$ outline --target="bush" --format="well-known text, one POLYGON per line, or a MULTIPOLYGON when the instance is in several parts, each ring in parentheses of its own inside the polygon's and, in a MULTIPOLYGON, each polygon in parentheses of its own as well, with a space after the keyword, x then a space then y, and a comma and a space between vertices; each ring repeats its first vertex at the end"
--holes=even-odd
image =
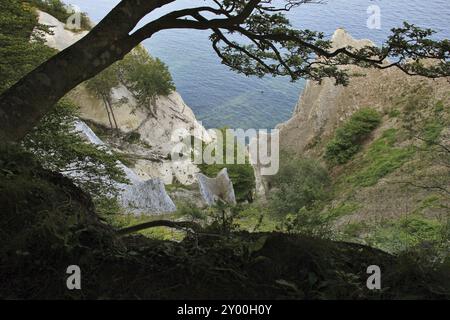
POLYGON ((37 17, 32 9, 23 5, 19 0, 11 0, 7 1, 0 1, 0 94, 10 87, 26 74, 56 53, 56 50, 52 49, 45 45, 41 36, 44 32, 48 31, 46 27, 37 24, 37 17), (30 41, 33 29, 40 31, 35 33, 31 43, 30 41))
POLYGON ((365 157, 362 161, 363 168, 354 174, 348 177, 347 180, 357 186, 363 186, 365 187, 373 185, 379 180, 402 166, 405 162, 409 160, 414 153, 414 149, 411 146, 407 147, 395 147, 394 145, 397 140, 397 135, 398 133, 396 129, 389 129, 384 132, 380 138, 376 140, 371 144, 365 157))
POLYGON ((344 164, 348 161, 359 151, 364 140, 381 122, 381 116, 376 110, 365 108, 354 113, 348 121, 341 127, 336 130, 335 136, 331 142, 326 146, 325 159, 331 164, 344 164))
POLYGON ((367 241, 372 247, 376 247, 391 253, 398 253, 406 250, 417 249, 421 247, 428 247, 430 250, 434 247, 438 247, 443 244, 447 237, 446 232, 447 225, 438 220, 432 219, 428 219, 418 215, 413 215, 408 217, 403 218, 378 226, 373 234, 371 234, 367 241))
POLYGON ((269 202, 270 211, 275 214, 279 214, 284 215, 289 214, 296 214, 304 207, 310 208, 317 202, 326 199, 328 194, 327 190, 330 180, 326 169, 321 166, 317 161, 292 157, 288 155, 282 155, 280 165, 280 169, 277 175, 273 177, 270 183, 274 189, 269 202))
POLYGON ((320 212, 320 208, 309 210, 304 207, 299 210, 297 214, 289 214, 287 215, 279 228, 283 231, 290 233, 303 235, 321 238, 331 238, 333 234, 333 230, 330 217, 320 212))

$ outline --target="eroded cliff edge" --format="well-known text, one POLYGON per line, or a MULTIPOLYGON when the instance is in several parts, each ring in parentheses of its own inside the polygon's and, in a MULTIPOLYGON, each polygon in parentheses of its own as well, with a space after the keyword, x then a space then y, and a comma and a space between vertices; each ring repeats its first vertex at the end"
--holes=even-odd
MULTIPOLYGON (((167 96, 157 96, 155 103, 154 114, 140 108, 136 108, 137 103, 132 93, 125 86, 121 85, 113 90, 112 97, 112 102, 121 137, 114 139, 104 137, 107 144, 121 152, 128 154, 133 158, 133 169, 142 179, 159 178, 166 184, 178 183, 191 184, 196 181, 195 174, 199 172, 198 167, 188 161, 173 162, 170 158, 170 154, 174 146, 179 142, 176 138, 179 133, 183 134, 189 133, 207 142, 211 139, 205 129, 197 120, 193 112, 184 102, 180 95, 175 91, 167 96), (134 133, 134 139, 128 139, 129 144, 123 141, 129 133, 134 133)), ((68 95, 80 108, 80 114, 81 118, 101 130, 109 127, 108 115, 104 106, 104 102, 89 92, 84 85, 80 85, 68 95)), ((39 23, 50 26, 53 34, 46 34, 45 39, 48 45, 61 51, 87 34, 87 31, 73 32, 66 29, 64 24, 45 12, 39 11, 39 23)))
MULTIPOLYGON (((324 79, 321 84, 308 81, 291 118, 277 127, 280 131, 280 150, 301 157, 313 158, 328 167, 333 181, 333 196, 328 207, 335 208, 345 207, 350 209, 338 219, 337 224, 342 226, 354 223, 388 219, 417 214, 433 217, 447 215, 449 206, 448 189, 450 179, 448 150, 450 143, 450 124, 449 120, 450 84, 446 79, 435 80, 409 76, 394 68, 384 70, 359 68, 354 66, 346 67, 353 76, 348 86, 335 86, 332 79, 324 79), (324 157, 328 143, 333 139, 337 130, 357 111, 365 108, 369 108, 377 111, 382 117, 380 125, 363 141, 361 149, 348 163, 334 166, 327 164, 324 157)), ((372 43, 368 40, 356 40, 343 29, 338 29, 333 36, 334 48, 350 45, 358 48, 372 43)), ((259 177, 259 187, 268 194, 267 179, 259 177)))

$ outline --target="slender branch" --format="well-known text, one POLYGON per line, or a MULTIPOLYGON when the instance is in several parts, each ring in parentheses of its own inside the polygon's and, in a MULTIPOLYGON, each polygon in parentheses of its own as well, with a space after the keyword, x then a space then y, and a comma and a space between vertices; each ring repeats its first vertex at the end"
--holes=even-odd
POLYGON ((171 12, 145 25, 130 36, 134 42, 139 43, 146 39, 151 37, 155 33, 164 29, 182 29, 187 28, 192 29, 205 30, 215 28, 224 28, 242 24, 251 14, 261 0, 250 0, 248 4, 243 8, 241 12, 234 16, 232 16, 220 9, 216 9, 209 7, 204 7, 190 8, 171 12), (187 20, 186 17, 195 15, 205 11, 217 14, 222 14, 226 16, 226 18, 216 19, 212 19, 204 21, 187 20), (184 17, 186 19, 180 19, 184 17))
POLYGON ((120 235, 124 235, 140 231, 145 229, 157 227, 167 227, 171 228, 178 229, 190 230, 194 232, 198 232, 202 230, 202 228, 199 224, 192 222, 186 221, 178 222, 166 220, 157 220, 155 221, 151 221, 118 230, 117 233, 120 235))

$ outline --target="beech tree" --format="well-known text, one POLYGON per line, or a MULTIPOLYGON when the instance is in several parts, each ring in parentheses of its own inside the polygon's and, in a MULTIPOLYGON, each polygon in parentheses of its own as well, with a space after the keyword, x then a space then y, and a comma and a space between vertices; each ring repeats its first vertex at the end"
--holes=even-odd
POLYGON ((112 90, 120 85, 118 74, 118 69, 116 64, 112 65, 89 80, 86 84, 87 89, 95 95, 102 100, 106 110, 111 129, 118 129, 117 123, 113 108, 113 104, 111 96, 112 94, 112 90))
POLYGON ((266 74, 290 76, 294 81, 300 78, 319 80, 325 77, 333 77, 339 85, 348 83, 348 75, 339 65, 355 64, 363 67, 384 68, 396 67, 411 75, 421 75, 433 78, 450 76, 450 40, 438 41, 432 39, 433 31, 405 23, 401 28, 392 29, 392 34, 381 47, 367 47, 360 49, 348 47, 333 50, 330 42, 322 33, 308 30, 297 30, 292 28, 284 13, 300 5, 318 1, 312 0, 209 0, 196 7, 189 7, 164 14, 136 29, 138 23, 150 13, 177 0, 123 0, 81 40, 54 56, 26 75, 0 96, 0 138, 4 141, 20 141, 64 95, 79 84, 92 77, 123 57, 144 40, 163 30, 182 29, 211 30, 211 46, 224 64, 242 74, 261 76, 266 74), (436 59, 435 64, 422 63, 422 59, 436 59), (240 36, 238 41, 234 35, 240 36))
POLYGON ((122 84, 132 93, 138 104, 137 107, 148 111, 150 116, 156 117, 156 109, 155 103, 157 96, 168 96, 175 88, 171 75, 167 67, 162 61, 157 58, 152 58, 143 46, 138 46, 119 63, 119 77, 122 84))

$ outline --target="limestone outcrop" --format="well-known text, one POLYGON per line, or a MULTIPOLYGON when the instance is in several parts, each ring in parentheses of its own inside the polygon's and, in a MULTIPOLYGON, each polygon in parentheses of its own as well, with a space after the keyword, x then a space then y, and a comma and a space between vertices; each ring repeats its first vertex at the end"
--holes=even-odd
MULTIPOLYGON (((336 85, 333 79, 323 79, 322 83, 307 81, 306 85, 294 110, 292 117, 287 121, 277 126, 280 131, 280 148, 301 155, 316 154, 321 148, 313 148, 333 136, 336 128, 345 121, 357 110, 368 107, 377 110, 383 114, 388 112, 393 107, 394 101, 405 89, 413 87, 424 87, 429 86, 433 88, 436 97, 444 96, 448 88, 445 79, 436 80, 419 77, 408 76, 398 69, 392 68, 383 70, 375 69, 365 69, 355 66, 343 66, 351 76, 348 86, 336 85)), ((332 38, 334 49, 349 46, 358 48, 374 44, 368 39, 355 39, 343 29, 337 29, 332 38)))
MULTIPOLYGON (((352 76, 348 86, 336 86, 332 79, 323 79, 322 84, 308 80, 291 118, 277 127, 280 131, 280 149, 301 157, 313 158, 321 162, 328 143, 334 136, 337 129, 357 111, 363 108, 371 108, 377 110, 383 118, 380 126, 364 141, 360 152, 347 165, 329 168, 335 180, 342 174, 351 175, 362 170, 374 170, 375 165, 366 168, 371 158, 367 153, 374 142, 381 138, 385 132, 397 132, 402 135, 406 126, 417 126, 412 129, 419 129, 422 124, 411 122, 407 117, 417 113, 425 117, 432 115, 440 105, 443 109, 450 104, 449 91, 449 82, 445 79, 432 79, 408 76, 398 69, 392 68, 383 70, 375 69, 365 69, 354 66, 344 66, 352 76)), ((437 160, 428 164, 420 152, 399 168, 383 175, 379 180, 367 187, 361 186, 356 182, 357 187, 348 184, 335 195, 332 206, 336 207, 350 202, 358 208, 355 213, 341 218, 343 224, 358 221, 366 221, 396 217, 407 212, 414 212, 415 205, 433 196, 433 191, 420 188, 405 188, 404 182, 419 180, 417 185, 424 185, 426 179, 430 185, 448 175, 448 168, 439 164, 437 160), (405 208, 406 203, 412 207, 405 208)), ((333 36, 334 49, 349 45, 357 48, 371 44, 370 40, 356 40, 343 29, 338 29, 333 36)), ((399 138, 389 151, 394 153, 404 147, 420 144, 419 140, 409 139, 406 135, 399 138)), ((267 194, 269 192, 266 181, 256 167, 258 189, 267 194)), ((448 147, 450 130, 444 128, 441 135, 441 144, 448 147)), ((383 162, 383 168, 390 166, 389 162, 383 162)), ((429 212, 440 212, 435 208, 429 212)))
MULTIPOLYGON (((121 204, 127 212, 138 215, 143 214, 158 214, 170 212, 174 212, 176 209, 175 205, 165 190, 165 186, 162 181, 158 178, 144 180, 137 175, 134 171, 127 167, 122 163, 118 161, 117 166, 124 171, 125 174, 130 183, 128 184, 116 183, 119 193, 118 197, 121 204)), ((88 142, 98 146, 102 146, 107 150, 109 149, 83 121, 76 121, 75 130, 88 142)))
MULTIPOLYGON (((196 119, 194 114, 177 92, 173 92, 168 96, 157 97, 155 104, 154 115, 138 106, 133 94, 122 85, 113 90, 112 101, 119 129, 125 135, 132 132, 138 134, 140 146, 133 146, 128 144, 125 150, 123 146, 115 145, 123 152, 139 153, 133 169, 142 179, 159 178, 166 184, 177 182, 184 184, 191 184, 196 181, 195 174, 200 170, 190 161, 171 161, 170 153, 179 142, 181 137, 192 136, 210 143, 211 138, 205 129, 196 119)), ((69 94, 70 98, 75 101, 80 108, 80 114, 82 119, 90 121, 105 127, 109 126, 108 115, 102 101, 91 94, 84 86, 80 85, 69 94)), ((87 32, 74 32, 65 29, 64 24, 47 13, 39 12, 39 23, 50 26, 54 34, 46 36, 47 44, 52 47, 61 50, 82 38, 87 32)))
POLYGON ((197 175, 200 191, 201 194, 205 202, 210 206, 214 205, 220 200, 228 204, 236 205, 236 200, 233 185, 226 168, 224 168, 219 172, 215 178, 211 178, 204 175, 200 173, 197 175))

